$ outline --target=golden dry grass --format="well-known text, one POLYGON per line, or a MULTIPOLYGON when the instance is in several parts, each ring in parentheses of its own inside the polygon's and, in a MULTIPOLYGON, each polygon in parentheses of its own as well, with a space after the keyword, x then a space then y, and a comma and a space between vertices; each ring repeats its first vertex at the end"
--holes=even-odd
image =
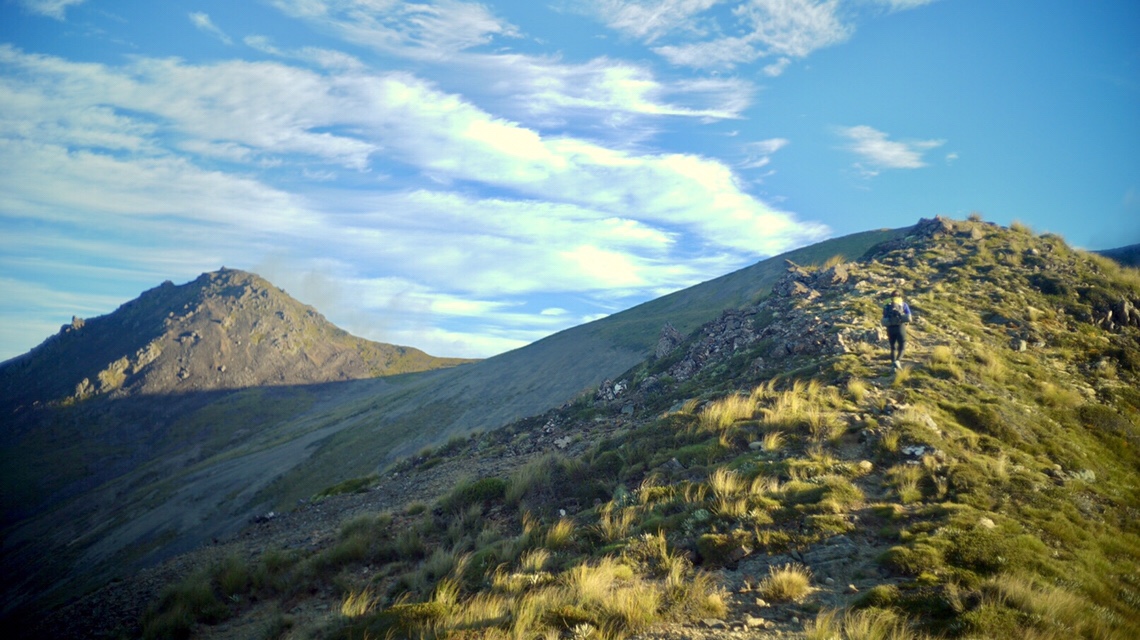
POLYGON ((811 571, 803 566, 789 564, 770 568, 768 576, 763 579, 759 586, 759 591, 765 598, 777 601, 784 601, 799 602, 806 598, 811 592, 811 571))

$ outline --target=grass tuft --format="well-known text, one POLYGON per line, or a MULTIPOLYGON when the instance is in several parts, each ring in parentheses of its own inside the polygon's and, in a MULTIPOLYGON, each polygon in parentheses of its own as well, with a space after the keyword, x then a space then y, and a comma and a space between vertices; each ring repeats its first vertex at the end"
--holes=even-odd
POLYGON ((805 599, 811 592, 811 573, 809 569, 801 565, 788 564, 777 567, 770 567, 768 576, 763 579, 759 586, 759 591, 764 597, 775 601, 786 602, 799 602, 805 599))

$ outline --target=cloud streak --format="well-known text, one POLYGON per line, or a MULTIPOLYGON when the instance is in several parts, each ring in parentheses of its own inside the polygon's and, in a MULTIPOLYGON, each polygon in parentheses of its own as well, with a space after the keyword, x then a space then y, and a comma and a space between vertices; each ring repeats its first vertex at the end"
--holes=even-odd
POLYGON ((598 0, 590 5, 593 14, 610 28, 650 44, 673 40, 653 47, 653 51, 674 65, 699 69, 729 69, 765 58, 774 60, 763 68, 769 76, 780 75, 793 60, 805 58, 815 51, 844 41, 850 37, 854 28, 842 20, 840 0, 748 0, 733 2, 713 0, 672 0, 665 3, 615 0, 598 0))
POLYGON ((192 24, 201 31, 219 40, 225 44, 229 45, 233 44, 233 40, 217 26, 212 21, 208 14, 200 12, 193 12, 188 14, 192 24))
POLYGON ((64 20, 66 16, 66 11, 68 7, 81 4, 87 0, 18 0, 19 4, 29 11, 60 20, 64 20))
POLYGON ((866 125, 838 128, 839 135, 848 140, 847 149, 862 159, 856 166, 867 176, 874 176, 886 169, 915 169, 927 166, 923 156, 925 152, 942 146, 947 141, 938 139, 901 141, 890 140, 888 134, 866 125))

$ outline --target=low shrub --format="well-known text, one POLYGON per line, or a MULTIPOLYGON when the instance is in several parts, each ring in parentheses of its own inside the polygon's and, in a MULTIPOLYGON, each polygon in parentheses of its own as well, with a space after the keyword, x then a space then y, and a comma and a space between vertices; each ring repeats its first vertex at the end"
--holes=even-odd
POLYGON ((232 612, 221 600, 212 579, 214 568, 196 571, 180 582, 169 586, 163 591, 156 605, 147 611, 143 619, 143 637, 148 639, 189 638, 195 623, 213 624, 229 618, 232 612))
POLYGON ((900 592, 897 586, 890 584, 881 584, 873 587, 861 595, 855 602, 855 606, 859 608, 877 607, 878 608, 888 608, 893 606, 900 600, 900 592))
POLYGON ((917 576, 924 572, 939 572, 944 566, 943 554, 939 549, 926 543, 919 542, 908 546, 898 546, 892 547, 880 557, 880 562, 885 566, 891 569, 905 574, 917 576))
POLYGON ((473 505, 488 505, 493 502, 504 498, 507 490, 507 482, 501 478, 493 477, 487 477, 463 482, 455 486, 449 494, 441 500, 440 505, 447 512, 457 512, 462 511, 473 505))
POLYGON ((755 546, 754 540, 752 535, 742 530, 735 530, 729 533, 707 533, 700 536, 697 541, 697 547, 698 553, 704 566, 712 568, 733 566, 752 552, 755 546))

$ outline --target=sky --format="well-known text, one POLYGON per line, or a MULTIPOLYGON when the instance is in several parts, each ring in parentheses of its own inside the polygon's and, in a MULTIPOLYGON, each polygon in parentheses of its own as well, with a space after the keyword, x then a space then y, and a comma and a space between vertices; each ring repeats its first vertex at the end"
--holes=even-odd
POLYGON ((420 0, 182 0, 0 0, 0 361, 26 352, 76 317, 101 316, 166 280, 181 284, 223 266, 257 272, 355 335, 447 356, 488 357, 819 240, 870 229, 903 227, 936 215, 1023 224, 1090 250, 1140 243, 1140 4, 1132 0, 420 0))

